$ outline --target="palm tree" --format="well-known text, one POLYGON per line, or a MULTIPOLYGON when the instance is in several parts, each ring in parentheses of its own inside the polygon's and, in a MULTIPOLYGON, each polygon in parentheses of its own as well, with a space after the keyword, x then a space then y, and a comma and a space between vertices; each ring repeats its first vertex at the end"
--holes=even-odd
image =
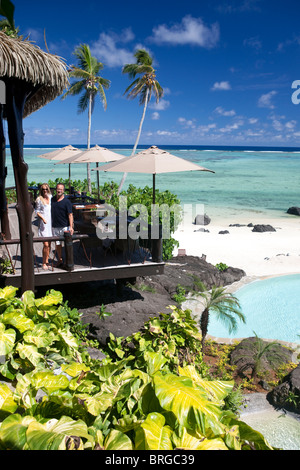
POLYGON ((204 310, 202 313, 200 320, 200 327, 202 335, 202 351, 204 348, 204 344, 208 329, 209 319, 210 313, 215 313, 218 319, 225 323, 229 328, 229 333, 236 331, 237 327, 237 320, 235 315, 242 321, 245 323, 245 318, 240 309, 240 305, 238 299, 230 293, 226 292, 225 288, 214 286, 209 293, 208 291, 198 293, 204 300, 204 310))
MULTIPOLYGON (((163 95, 163 90, 156 78, 155 70, 152 65, 153 60, 149 53, 146 50, 140 49, 135 52, 136 64, 125 64, 122 70, 123 73, 128 73, 130 79, 135 79, 127 88, 124 94, 128 93, 128 98, 133 99, 139 96, 139 103, 144 105, 142 116, 139 126, 137 137, 131 155, 132 156, 134 155, 139 141, 147 107, 153 92, 157 103, 163 95), (140 77, 136 78, 137 74, 140 77)), ((119 194, 126 179, 127 173, 124 173, 117 192, 119 194)))
MULTIPOLYGON (((93 111, 97 95, 99 95, 105 111, 107 107, 107 103, 104 89, 108 89, 110 85, 110 81, 100 76, 99 73, 103 68, 103 64, 91 55, 90 47, 86 44, 82 44, 75 49, 74 54, 78 60, 78 66, 72 66, 69 75, 70 77, 80 79, 72 84, 67 91, 62 97, 63 100, 69 95, 77 95, 82 94, 78 104, 78 112, 82 114, 88 107, 88 125, 87 148, 90 149, 91 120, 91 116, 93 111)), ((88 190, 91 192, 91 186, 90 165, 88 162, 87 167, 88 190)))
POLYGON ((248 338, 248 342, 247 353, 243 354, 243 349, 240 354, 242 361, 242 366, 239 367, 239 372, 244 372, 248 370, 248 369, 252 369, 251 378, 256 379, 264 370, 266 363, 273 369, 275 369, 280 366, 283 362, 287 360, 287 353, 278 342, 274 341, 270 342, 259 338, 257 334, 253 332, 255 335, 255 339, 248 338))

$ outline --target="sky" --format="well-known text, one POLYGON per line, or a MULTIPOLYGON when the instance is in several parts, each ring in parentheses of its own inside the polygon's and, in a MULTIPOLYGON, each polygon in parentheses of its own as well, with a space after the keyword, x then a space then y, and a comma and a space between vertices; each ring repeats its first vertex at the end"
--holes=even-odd
MULTIPOLYGON (((266 146, 300 147, 300 60, 300 2, 296 0, 192 0, 177 1, 155 0, 149 2, 116 0, 103 2, 98 0, 66 1, 14 0, 16 25, 22 35, 30 35, 30 39, 45 51, 44 31, 49 51, 63 58, 68 65, 77 65, 73 51, 79 44, 88 44, 94 56, 103 63, 102 76, 110 80, 110 89, 106 90, 107 110, 103 109, 100 99, 96 102, 92 117, 91 145, 134 145, 143 109, 138 100, 129 100, 124 93, 131 81, 122 71, 124 64, 135 62, 134 53, 138 48, 146 49, 152 57, 157 79, 164 90, 164 95, 157 105, 152 98, 148 106, 139 144, 148 145, 266 146)), ((87 144, 88 113, 78 114, 78 97, 70 96, 64 100, 59 97, 40 110, 24 119, 25 145, 52 144, 65 145, 87 144)))

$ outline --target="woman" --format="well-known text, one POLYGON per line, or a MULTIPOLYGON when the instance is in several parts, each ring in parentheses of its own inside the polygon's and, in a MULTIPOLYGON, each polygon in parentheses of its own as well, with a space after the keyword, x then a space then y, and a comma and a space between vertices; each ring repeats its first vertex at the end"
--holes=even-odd
MULTIPOLYGON (((51 209, 51 200, 52 196, 50 188, 48 184, 45 183, 41 185, 39 195, 36 201, 36 206, 35 211, 39 219, 38 237, 52 237, 51 209)), ((48 270, 49 268, 48 262, 50 253, 51 242, 45 241, 43 243, 43 264, 42 266, 43 270, 48 270)))

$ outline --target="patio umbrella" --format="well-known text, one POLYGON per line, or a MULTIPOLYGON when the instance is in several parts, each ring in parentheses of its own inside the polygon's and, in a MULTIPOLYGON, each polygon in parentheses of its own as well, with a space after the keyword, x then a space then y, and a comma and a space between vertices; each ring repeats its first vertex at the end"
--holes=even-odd
MULTIPOLYGON (((38 154, 38 158, 42 158, 50 160, 56 160, 63 161, 78 155, 82 152, 80 150, 70 145, 67 146, 59 149, 54 150, 54 151, 39 155, 38 154)), ((71 177, 71 166, 69 163, 69 183, 70 185, 71 177)))
POLYGON ((138 153, 134 156, 122 158, 122 161, 110 163, 93 170, 118 172, 139 173, 153 174, 153 204, 155 204, 155 175, 161 173, 189 171, 206 171, 214 173, 215 172, 200 166, 194 163, 173 155, 166 151, 152 145, 151 147, 138 153))
MULTIPOLYGON (((91 148, 74 155, 69 158, 59 162, 56 164, 87 163, 91 163, 96 162, 96 167, 98 167, 98 163, 105 163, 118 161, 124 159, 124 156, 116 153, 106 148, 96 145, 91 148)), ((100 199, 99 188, 99 173, 97 173, 98 200, 100 199)))

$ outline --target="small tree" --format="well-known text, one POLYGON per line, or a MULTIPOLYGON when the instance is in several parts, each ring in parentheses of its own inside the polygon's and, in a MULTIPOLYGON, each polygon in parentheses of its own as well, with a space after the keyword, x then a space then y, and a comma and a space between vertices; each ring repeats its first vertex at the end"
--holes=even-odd
POLYGON ((229 333, 236 331, 237 327, 237 318, 245 323, 245 318, 240 309, 240 305, 238 299, 233 294, 226 292, 225 287, 217 287, 215 286, 209 291, 200 292, 199 294, 204 300, 204 310, 202 313, 200 320, 200 327, 202 335, 202 350, 204 349, 205 339, 208 331, 209 317, 211 313, 215 314, 218 320, 222 321, 229 329, 229 333))

